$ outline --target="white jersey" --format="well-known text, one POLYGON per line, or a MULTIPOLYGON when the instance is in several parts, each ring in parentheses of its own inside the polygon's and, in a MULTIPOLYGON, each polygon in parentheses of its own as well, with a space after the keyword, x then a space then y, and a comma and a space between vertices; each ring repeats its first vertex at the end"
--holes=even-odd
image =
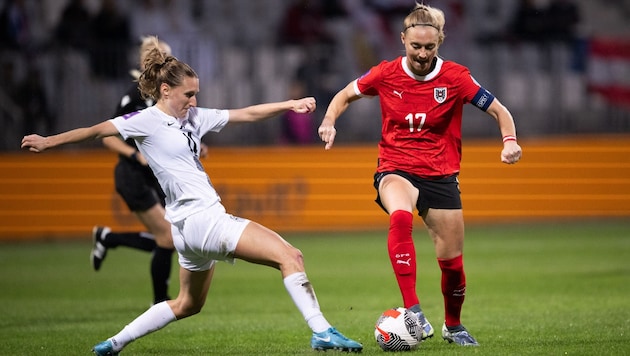
POLYGON ((164 192, 166 196, 166 219, 172 223, 178 222, 193 214, 216 204, 220 204, 220 198, 213 186, 199 159, 201 139, 208 131, 219 132, 228 123, 229 111, 225 110, 198 108, 189 108, 186 118, 180 119, 170 116, 154 106, 143 110, 120 116, 110 120, 120 133, 123 139, 134 138, 139 150, 146 159, 164 192))

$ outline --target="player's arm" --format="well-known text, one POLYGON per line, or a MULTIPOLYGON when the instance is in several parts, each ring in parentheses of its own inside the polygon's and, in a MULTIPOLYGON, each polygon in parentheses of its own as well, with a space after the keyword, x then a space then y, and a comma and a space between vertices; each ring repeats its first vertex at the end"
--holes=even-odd
POLYGON ((118 135, 119 133, 115 126, 110 121, 106 121, 90 127, 84 128, 78 128, 55 135, 44 137, 34 134, 26 136, 22 139, 21 148, 27 148, 33 152, 41 152, 47 149, 70 143, 76 143, 88 140, 102 139, 103 137, 118 135))
POLYGON ((497 121, 503 140, 503 149, 501 153, 501 162, 509 164, 514 164, 520 160, 522 153, 521 147, 518 144, 516 138, 516 130, 513 118, 509 110, 495 98, 494 99, 486 111, 491 116, 497 121))
POLYGON ((362 97, 355 93, 354 85, 354 81, 349 83, 346 87, 337 92, 329 104, 321 124, 318 129, 318 134, 322 141, 326 143, 325 147, 326 151, 332 147, 336 134, 336 130, 334 126, 336 121, 347 109, 352 102, 357 100, 362 97))
POLYGON ((316 102, 314 97, 307 97, 302 99, 290 100, 279 102, 269 103, 254 105, 239 109, 229 109, 229 123, 252 122, 258 121, 276 116, 285 112, 291 110, 297 113, 309 113, 314 111, 316 107, 316 102))

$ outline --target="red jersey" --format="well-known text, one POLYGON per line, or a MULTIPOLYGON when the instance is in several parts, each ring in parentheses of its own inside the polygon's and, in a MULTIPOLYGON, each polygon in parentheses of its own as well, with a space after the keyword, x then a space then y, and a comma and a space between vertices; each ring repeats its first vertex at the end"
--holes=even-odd
POLYGON ((354 84, 356 94, 364 96, 380 96, 382 122, 382 131, 379 146, 379 160, 377 172, 400 170, 425 178, 438 178, 458 173, 460 169, 461 153, 461 125, 463 105, 470 102, 485 111, 495 98, 474 80, 466 67, 437 57, 435 69, 426 76, 418 76, 412 73, 407 65, 406 56, 392 61, 384 61, 373 67, 364 75, 356 80, 354 84))

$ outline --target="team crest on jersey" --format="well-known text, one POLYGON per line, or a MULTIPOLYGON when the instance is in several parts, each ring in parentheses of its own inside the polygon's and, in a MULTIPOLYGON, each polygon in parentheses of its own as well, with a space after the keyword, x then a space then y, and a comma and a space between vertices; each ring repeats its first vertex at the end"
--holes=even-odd
POLYGON ((442 103, 446 100, 447 96, 447 88, 445 87, 440 87, 438 88, 434 88, 434 98, 438 103, 442 103))

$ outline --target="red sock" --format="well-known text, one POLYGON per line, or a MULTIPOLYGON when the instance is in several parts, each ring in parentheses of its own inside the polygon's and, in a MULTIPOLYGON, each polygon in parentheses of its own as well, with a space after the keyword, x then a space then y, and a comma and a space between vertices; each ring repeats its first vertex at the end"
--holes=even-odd
POLYGON ((457 326, 461 324, 460 318, 463 303, 465 298, 466 280, 463 265, 463 255, 448 260, 444 259, 438 259, 438 263, 442 272, 441 285, 445 309, 445 322, 447 326, 457 326))
POLYGON ((402 210, 397 210, 392 213, 390 217, 390 225, 388 237, 388 253, 403 299, 404 307, 408 308, 419 303, 416 291, 416 254, 412 236, 413 222, 413 213, 402 210))

